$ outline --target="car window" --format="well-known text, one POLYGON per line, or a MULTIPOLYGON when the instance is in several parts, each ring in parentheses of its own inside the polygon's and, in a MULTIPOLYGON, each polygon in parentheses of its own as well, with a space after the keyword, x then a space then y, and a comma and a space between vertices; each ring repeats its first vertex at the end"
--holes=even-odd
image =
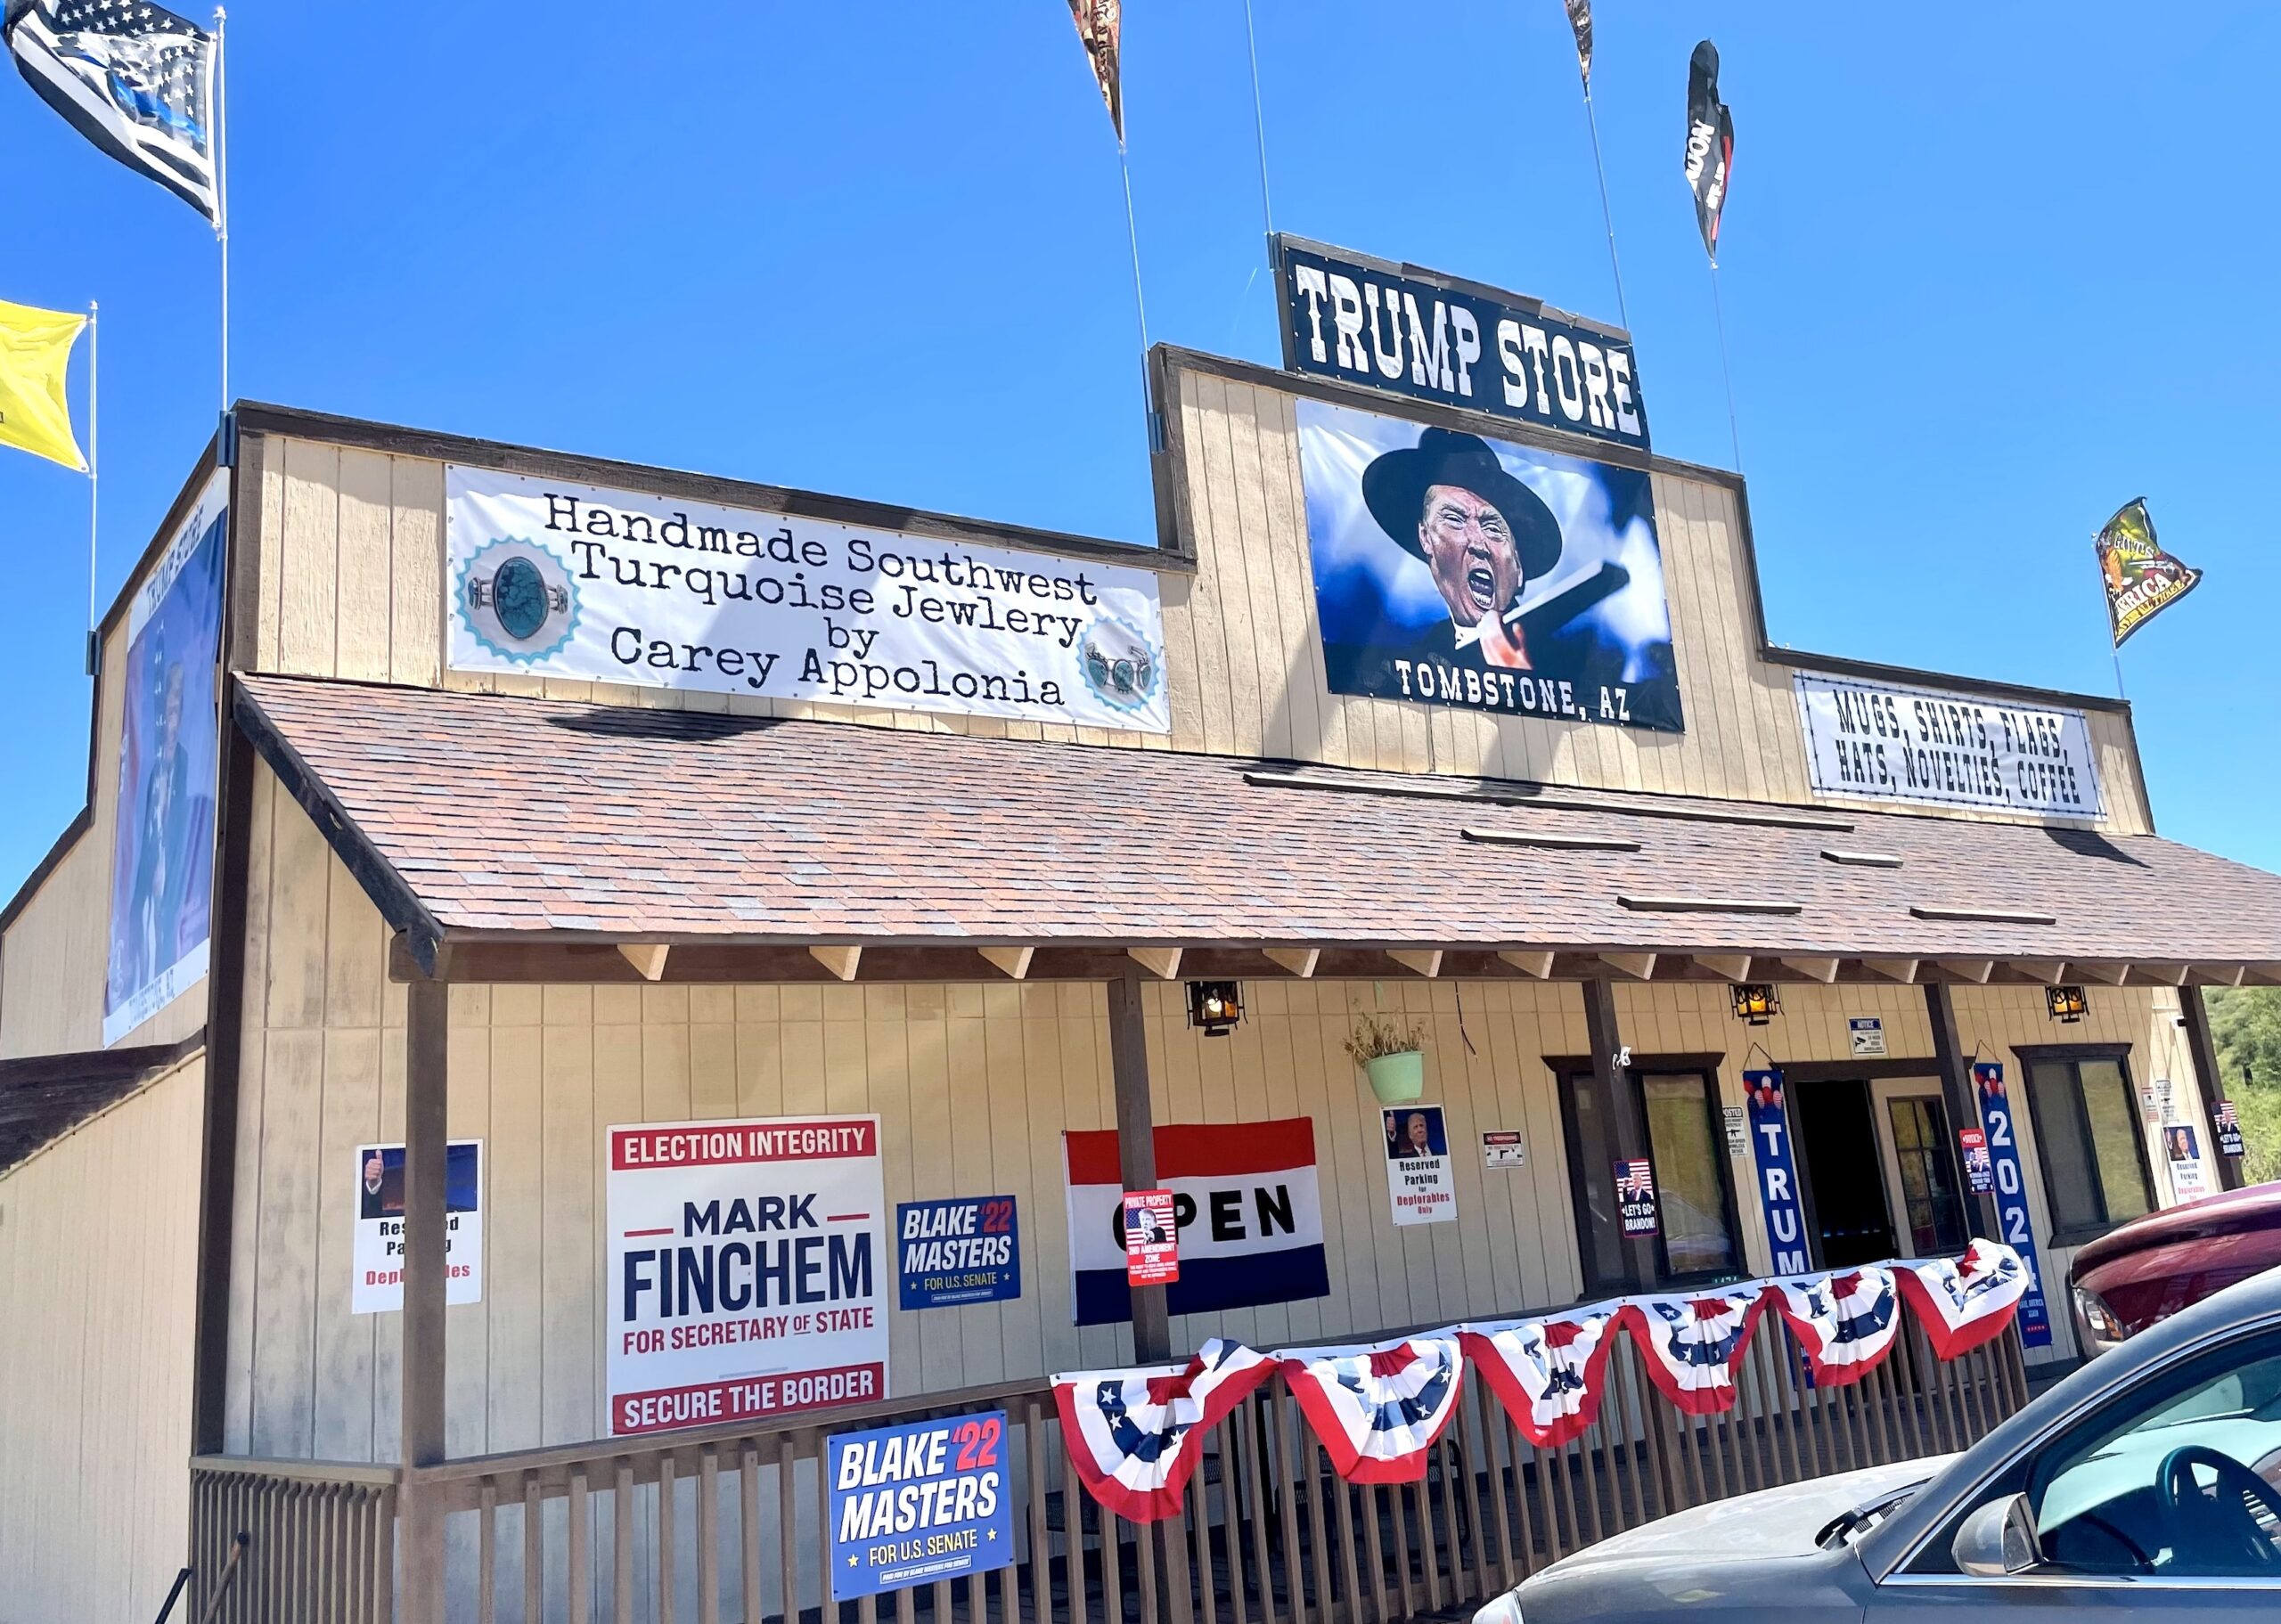
POLYGON ((2110 1405, 2039 1453, 2026 1480, 2040 1542, 2048 1563, 2073 1571, 2188 1578, 2264 1577, 2281 1583, 2281 1336, 2268 1334, 2215 1351, 2171 1370, 2151 1373, 2110 1405))

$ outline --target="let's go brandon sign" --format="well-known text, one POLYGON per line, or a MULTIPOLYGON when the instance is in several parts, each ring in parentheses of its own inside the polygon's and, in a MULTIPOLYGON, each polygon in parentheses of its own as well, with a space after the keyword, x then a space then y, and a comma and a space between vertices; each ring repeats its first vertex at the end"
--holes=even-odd
POLYGON ((883 1179, 877 1115, 644 1123, 609 1129, 607 1368, 611 1433, 619 1435, 769 1416, 882 1398, 888 1392, 883 1179))

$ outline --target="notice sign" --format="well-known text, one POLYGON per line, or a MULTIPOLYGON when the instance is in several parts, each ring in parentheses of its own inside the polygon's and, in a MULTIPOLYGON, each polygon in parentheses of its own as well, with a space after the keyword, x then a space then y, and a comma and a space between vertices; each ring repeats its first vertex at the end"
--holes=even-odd
POLYGON ((1124 1193, 1122 1203, 1122 1229, 1125 1255, 1127 1285, 1133 1286, 1166 1285, 1179 1279, 1178 1230, 1175 1195, 1168 1189, 1124 1193))
POLYGON ((1159 593, 1154 575, 1141 568, 954 542, 456 466, 446 470, 448 659, 451 669, 561 676, 674 689, 1165 732, 1170 729, 1159 593))
MULTIPOLYGON (((399 1143, 358 1147, 356 1155, 357 1217, 353 1245, 352 1315, 402 1310, 405 1229, 405 1147, 399 1143)), ((481 1206, 481 1140, 450 1141, 446 1152, 446 1302, 452 1305, 481 1302, 484 1249, 481 1206)))
POLYGON ((1011 1195, 905 1203, 896 1208, 900 1307, 906 1311, 1018 1298, 1021 1287, 1016 1199, 1011 1195))
POLYGON ((1651 1163, 1647 1159, 1618 1159, 1614 1162, 1615 1187, 1623 1237, 1628 1238, 1652 1236, 1658 1233, 1659 1226, 1651 1163))
POLYGON ((1964 1170, 1970 1192, 1976 1195, 1991 1194, 1995 1188, 1991 1160, 1988 1147, 1986 1131, 1980 1128, 1963 1128, 1958 1130, 1958 1138, 1964 1170))
POLYGON ((834 1436, 828 1442, 830 1553, 833 1599, 846 1601, 1010 1566, 1014 1558, 1010 1497, 1006 1489, 1006 1415, 995 1411, 834 1436))
POLYGON ((1455 1184, 1443 1108, 1438 1106, 1405 1106, 1382 1111, 1393 1222, 1398 1227, 1454 1220, 1457 1217, 1455 1184))
POLYGON ((1525 1148, 1523 1135, 1516 1130, 1485 1130, 1481 1135, 1484 1168, 1490 1170, 1517 1169, 1525 1165, 1525 1148))
POLYGON ((884 1204, 879 1117, 850 1115, 613 1126, 609 1132, 607 1369, 610 1431, 615 1436, 760 1417, 883 1398, 887 1391, 888 1339, 881 1283, 884 1204))
POLYGON ((1935 690, 1798 673, 1795 676, 1813 792, 1826 797, 1977 808, 2095 820, 2102 812, 2099 780, 2086 715, 2081 711, 2008 704, 1935 690))
POLYGON ((1848 1020, 1851 1053, 1853 1057, 1884 1057, 1887 1053, 1885 1037, 1880 1017, 1852 1017, 1848 1020))
POLYGON ((1749 1154, 1751 1138, 1745 1107, 1728 1106, 1722 1107, 1722 1121, 1727 1146, 1729 1155, 1737 1157, 1749 1154))

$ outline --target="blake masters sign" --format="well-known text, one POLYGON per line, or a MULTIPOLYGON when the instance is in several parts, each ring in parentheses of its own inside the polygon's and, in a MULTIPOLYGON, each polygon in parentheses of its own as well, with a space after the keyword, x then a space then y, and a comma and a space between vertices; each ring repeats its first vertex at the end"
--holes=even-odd
POLYGON ((2014 705, 1932 690, 1799 673, 1795 676, 1812 789, 1826 796, 1977 808, 2091 820, 2102 815, 2100 787, 2086 717, 2079 711, 2014 705))
POLYGON ((457 466, 446 472, 450 667, 516 673, 778 698, 972 714, 1161 733, 1170 731, 1159 595, 1154 575, 1139 568, 957 543, 457 466))
POLYGON ((1648 436, 1629 336, 1565 317, 1536 303, 1405 266, 1396 267, 1279 234, 1276 243, 1284 318, 1283 346, 1286 368, 1647 450, 1648 436))

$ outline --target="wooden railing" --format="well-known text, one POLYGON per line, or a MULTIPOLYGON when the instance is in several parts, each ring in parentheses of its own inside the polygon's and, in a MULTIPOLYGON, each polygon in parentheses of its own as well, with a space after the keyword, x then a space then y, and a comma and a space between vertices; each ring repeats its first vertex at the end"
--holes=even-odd
MULTIPOLYGON (((1144 1529, 1105 1514, 1069 1473, 1049 1389, 1041 1382, 970 1389, 916 1406, 875 1405, 756 1429, 697 1432, 463 1460, 403 1474, 404 1488, 440 1500, 446 1543, 447 1617, 490 1623, 879 1624, 1381 1624, 1477 1604, 1570 1552, 1685 1506, 1819 1474, 1962 1449, 2026 1400, 2016 1332, 1950 1364, 1936 1360, 1912 1321, 1873 1375, 1850 1388, 1814 1387, 1784 1323, 1767 1314, 1744 1361, 1737 1405, 1724 1416, 1685 1417, 1653 1391, 1629 1338, 1617 1342, 1600 1420, 1564 1449, 1540 1452, 1523 1440, 1476 1372, 1465 1406, 1417 1485, 1361 1488, 1339 1481, 1279 1378, 1255 1391, 1215 1428, 1179 1517, 1144 1529), (830 1603, 822 1460, 827 1435, 864 1424, 987 1408, 1009 1412, 1017 1562, 1010 1568, 855 1603, 830 1603)), ((254 1535, 227 1620, 388 1620, 387 1550, 392 1470, 200 1460, 193 1476, 201 1552, 215 1553, 239 1523, 254 1535), (338 1587, 321 1595, 307 1586, 331 1551, 342 1552, 338 1587)))
POLYGON ((187 1617, 202 1620, 218 1592, 214 1624, 265 1624, 273 1620, 316 1624, 390 1624, 394 1612, 397 1473, 395 1467, 233 1457, 199 1457, 192 1460, 190 1563, 194 1573, 187 1617), (229 1558, 239 1534, 248 1536, 244 1553, 233 1567, 229 1558))

